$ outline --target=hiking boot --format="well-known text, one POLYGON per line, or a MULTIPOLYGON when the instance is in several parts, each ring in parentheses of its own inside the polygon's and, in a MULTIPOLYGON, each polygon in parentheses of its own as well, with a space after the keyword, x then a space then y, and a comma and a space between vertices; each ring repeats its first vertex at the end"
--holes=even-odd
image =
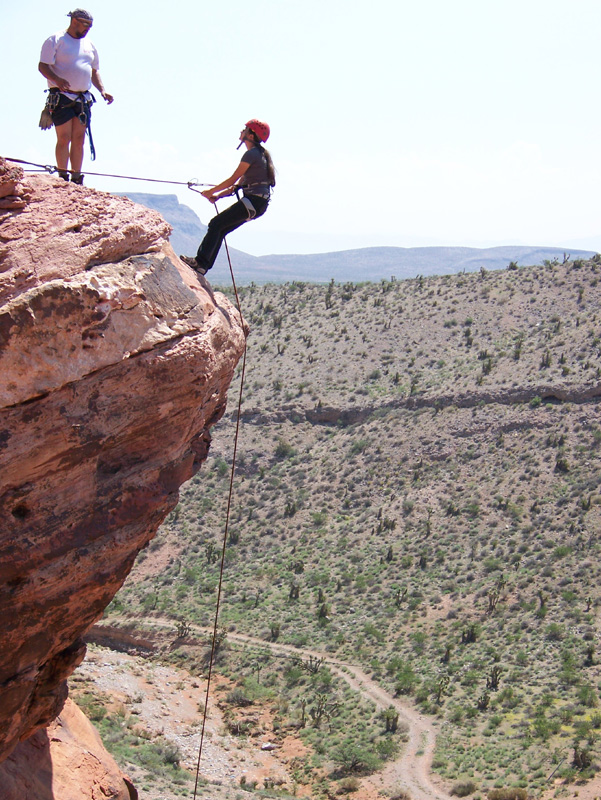
POLYGON ((71 178, 71 182, 78 185, 83 185, 84 178, 84 174, 82 173, 73 172, 71 178))
POLYGON ((180 260, 188 266, 192 268, 197 274, 204 276, 207 271, 207 269, 199 265, 196 258, 183 255, 180 255, 180 260))

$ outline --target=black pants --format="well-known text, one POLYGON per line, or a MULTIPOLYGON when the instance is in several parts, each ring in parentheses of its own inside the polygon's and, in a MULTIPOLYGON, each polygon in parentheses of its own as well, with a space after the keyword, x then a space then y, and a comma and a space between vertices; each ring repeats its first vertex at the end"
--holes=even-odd
POLYGON ((255 216, 249 216, 249 211, 246 205, 240 200, 214 217, 209 223, 207 232, 199 247, 196 258, 198 264, 207 270, 213 266, 225 237, 250 219, 262 216, 265 212, 269 203, 269 199, 254 195, 246 196, 251 202, 256 212, 255 216))

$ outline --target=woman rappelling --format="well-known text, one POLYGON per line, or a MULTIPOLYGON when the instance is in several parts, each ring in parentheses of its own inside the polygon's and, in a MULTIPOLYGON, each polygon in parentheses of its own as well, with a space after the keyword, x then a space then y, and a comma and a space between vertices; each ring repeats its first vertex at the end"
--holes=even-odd
POLYGON ((212 203, 223 197, 229 196, 235 193, 238 198, 237 202, 215 216, 209 223, 207 232, 198 249, 196 257, 180 256, 181 260, 202 276, 213 266, 225 237, 243 224, 264 214, 270 201, 271 190, 275 185, 275 171, 270 154, 263 146, 270 134, 270 129, 268 124, 257 119, 250 119, 240 133, 240 145, 245 144, 246 151, 234 173, 221 183, 200 193, 212 203))

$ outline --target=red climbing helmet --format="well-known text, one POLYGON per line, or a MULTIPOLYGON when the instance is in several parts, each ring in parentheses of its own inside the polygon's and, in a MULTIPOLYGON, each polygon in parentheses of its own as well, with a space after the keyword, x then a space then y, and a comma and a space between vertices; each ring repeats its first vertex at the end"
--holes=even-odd
POLYGON ((261 142, 266 142, 270 135, 270 129, 269 125, 265 122, 253 118, 246 123, 246 127, 254 133, 258 137, 261 142))

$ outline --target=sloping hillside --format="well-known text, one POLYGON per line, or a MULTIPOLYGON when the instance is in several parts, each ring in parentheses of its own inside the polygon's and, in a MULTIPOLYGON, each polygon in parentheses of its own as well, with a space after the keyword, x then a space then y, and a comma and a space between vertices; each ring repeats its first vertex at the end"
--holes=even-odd
MULTIPOLYGON (((372 284, 251 286, 241 290, 242 309, 251 327, 232 520, 225 555, 222 625, 233 631, 319 649, 366 668, 385 687, 407 697, 439 723, 439 735, 434 767, 449 787, 472 783, 472 793, 505 786, 526 787, 533 797, 552 797, 556 781, 592 780, 598 759, 599 619, 599 559, 601 436, 600 257, 590 261, 372 284)), ((111 607, 111 614, 135 618, 156 614, 208 625, 214 614, 234 426, 224 420, 216 431, 208 464, 183 490, 182 499, 111 607)), ((283 717, 299 712, 293 701, 283 717)))

